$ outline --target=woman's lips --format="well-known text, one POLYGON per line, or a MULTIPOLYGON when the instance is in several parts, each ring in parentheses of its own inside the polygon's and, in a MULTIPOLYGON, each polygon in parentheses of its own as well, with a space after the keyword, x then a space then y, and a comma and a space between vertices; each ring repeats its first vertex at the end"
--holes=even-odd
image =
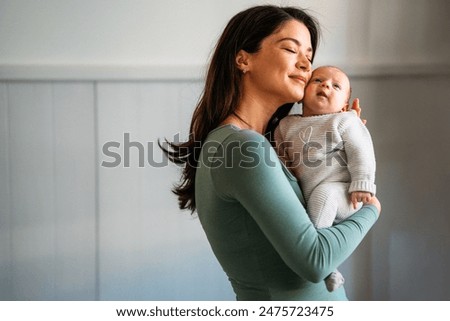
POLYGON ((294 75, 289 77, 304 83, 306 86, 307 81, 305 77, 298 75, 294 75))

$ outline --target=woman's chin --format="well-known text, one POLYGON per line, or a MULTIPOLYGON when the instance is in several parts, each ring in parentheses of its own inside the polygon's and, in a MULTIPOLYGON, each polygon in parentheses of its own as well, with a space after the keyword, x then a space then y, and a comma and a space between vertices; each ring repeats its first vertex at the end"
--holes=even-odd
POLYGON ((293 95, 293 97, 291 101, 294 102, 298 102, 302 101, 303 97, 304 97, 304 93, 303 92, 296 95, 293 95))

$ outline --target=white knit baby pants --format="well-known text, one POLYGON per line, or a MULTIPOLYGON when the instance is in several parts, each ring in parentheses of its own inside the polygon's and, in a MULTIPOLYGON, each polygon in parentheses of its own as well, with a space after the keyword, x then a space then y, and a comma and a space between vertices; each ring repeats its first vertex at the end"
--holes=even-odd
POLYGON ((362 204, 360 202, 355 210, 350 200, 350 195, 348 192, 350 184, 349 183, 335 182, 325 182, 318 185, 312 192, 307 203, 307 211, 315 227, 319 229, 332 226, 335 223, 347 218, 361 208, 362 204))

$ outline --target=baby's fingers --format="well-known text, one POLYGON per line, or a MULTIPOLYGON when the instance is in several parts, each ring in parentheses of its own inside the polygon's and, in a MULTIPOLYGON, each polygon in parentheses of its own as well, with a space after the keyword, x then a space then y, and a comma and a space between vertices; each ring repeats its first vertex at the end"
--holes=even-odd
POLYGON ((351 202, 353 206, 354 209, 358 208, 357 207, 358 202, 358 198, 356 193, 352 193, 351 196, 351 202))

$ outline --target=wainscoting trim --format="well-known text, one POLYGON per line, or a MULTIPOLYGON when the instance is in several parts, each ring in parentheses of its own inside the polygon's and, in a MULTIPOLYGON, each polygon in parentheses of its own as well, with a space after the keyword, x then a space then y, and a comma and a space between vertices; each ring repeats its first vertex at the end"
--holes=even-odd
MULTIPOLYGON (((178 66, 170 65, 165 66, 159 65, 56 65, 42 65, 38 64, 28 65, 18 65, 0 64, 0 80, 5 81, 116 81, 183 81, 190 80, 195 81, 204 79, 206 67, 203 65, 182 65, 178 66)), ((429 64, 384 64, 376 65, 372 64, 362 65, 339 65, 352 77, 363 78, 370 77, 422 76, 441 75, 450 75, 450 63, 431 63, 429 64)))

